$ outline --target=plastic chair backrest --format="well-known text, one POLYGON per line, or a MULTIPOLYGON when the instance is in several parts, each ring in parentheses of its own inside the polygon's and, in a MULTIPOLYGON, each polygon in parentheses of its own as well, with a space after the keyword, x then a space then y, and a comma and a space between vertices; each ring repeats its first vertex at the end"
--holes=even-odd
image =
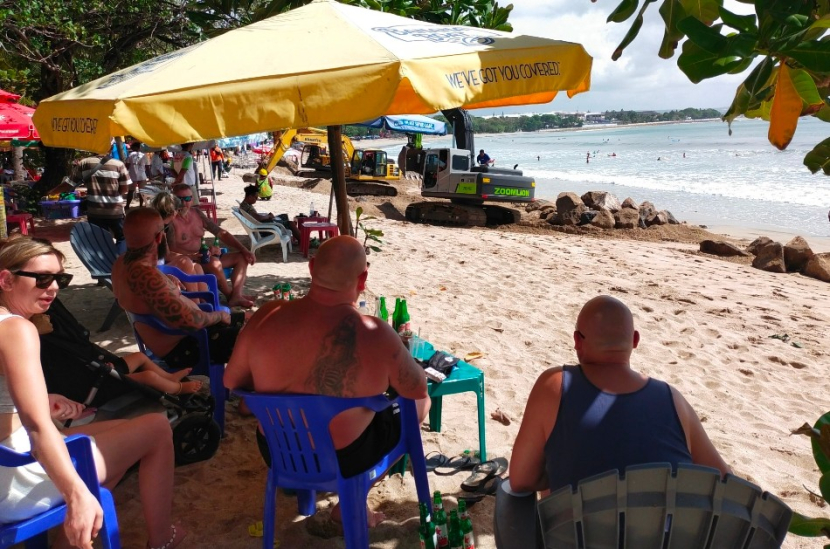
POLYGON ((118 255, 117 249, 111 234, 103 229, 87 222, 78 222, 73 227, 70 234, 70 242, 73 249, 93 278, 110 278, 112 267, 118 255))
POLYGON ((280 238, 286 237, 291 238, 286 228, 280 224, 275 222, 262 222, 253 218, 246 212, 235 206, 231 208, 234 214, 249 234, 252 231, 258 231, 266 229, 275 231, 279 234, 280 238))
POLYGON ((158 267, 161 272, 166 275, 172 276, 185 283, 198 283, 205 284, 208 288, 208 292, 182 292, 186 297, 195 298, 208 299, 213 311, 224 310, 228 309, 220 305, 219 298, 219 292, 216 276, 211 274, 196 275, 198 274, 189 275, 177 268, 167 265, 159 265, 158 267))
MULTIPOLYGON (((104 488, 100 487, 92 451, 90 438, 84 435, 71 435, 65 439, 66 446, 78 474, 91 493, 101 504, 104 514, 104 525, 101 532, 104 547, 108 549, 120 549, 117 518, 111 494, 104 488)), ((66 504, 60 504, 40 514, 20 522, 5 524, 0 524, 0 548, 4 549, 28 539, 41 535, 51 528, 62 524, 66 513, 66 504)), ((20 453, 0 445, 0 467, 19 467, 36 462, 30 453, 20 453)), ((45 548, 45 537, 39 539, 45 548)))
POLYGON ((379 412, 394 403, 382 395, 360 398, 345 398, 314 395, 280 394, 264 394, 235 391, 243 397, 247 405, 260 421, 270 447, 280 448, 278 455, 272 456, 272 467, 278 478, 291 478, 298 482, 304 481, 316 483, 336 480, 339 474, 339 467, 335 450, 329 430, 330 421, 341 412, 356 407, 363 407, 379 412))
POLYGON ((539 502, 538 508, 545 547, 601 548, 640 547, 692 548, 749 547, 757 549, 780 547, 786 535, 792 512, 781 500, 744 480, 729 474, 723 481, 717 469, 681 463, 673 475, 670 464, 646 464, 627 468, 623 478, 615 470, 580 481, 576 489, 566 486, 539 502))

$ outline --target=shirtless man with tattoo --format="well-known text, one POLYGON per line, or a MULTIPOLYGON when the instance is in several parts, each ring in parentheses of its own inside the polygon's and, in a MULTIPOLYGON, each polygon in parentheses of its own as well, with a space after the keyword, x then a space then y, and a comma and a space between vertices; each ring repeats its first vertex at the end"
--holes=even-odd
MULTIPOLYGON (((363 246, 351 236, 339 236, 325 242, 310 263, 311 287, 306 297, 293 301, 270 301, 254 314, 241 334, 224 376, 225 387, 252 389, 258 392, 316 394, 343 397, 361 397, 381 394, 390 387, 403 397, 415 400, 421 422, 429 410, 426 378, 422 368, 416 364, 394 330, 378 318, 359 314, 354 305, 364 288, 369 269, 363 246)), ((400 421, 397 407, 390 407, 379 413, 363 408, 349 410, 334 418, 330 427, 342 474, 346 477, 365 471, 396 444, 400 436, 400 421)), ((270 460, 264 436, 257 430, 257 440, 267 464, 270 460)), ((384 514, 369 510, 369 527, 384 521, 384 514)), ((332 519, 340 521, 339 505, 332 510, 332 519)))
POLYGON ((168 244, 171 251, 190 257, 194 262, 201 263, 200 249, 201 241, 207 231, 219 238, 222 243, 238 251, 220 255, 220 250, 211 246, 211 254, 210 261, 202 266, 205 272, 216 275, 219 289, 227 298, 229 307, 239 306, 247 308, 253 307, 253 299, 242 294, 248 265, 253 265, 256 260, 255 255, 248 250, 231 234, 214 223, 197 207, 193 207, 195 198, 192 188, 184 184, 178 184, 173 187, 173 192, 181 202, 181 208, 170 223, 168 244), (223 272, 223 268, 232 268, 230 287, 223 272))
MULTIPOLYGON (((191 300, 182 295, 179 286, 157 269, 158 248, 165 237, 162 219, 156 209, 141 207, 131 209, 126 216, 124 228, 127 251, 116 260, 113 269, 113 291, 120 304, 126 311, 136 314, 151 314, 173 327, 188 330, 208 329, 211 359, 215 362, 227 362, 243 321, 242 317, 233 321, 227 312, 204 312, 191 300)), ((176 336, 163 334, 143 324, 139 324, 136 328, 142 339, 153 353, 163 358, 171 368, 191 368, 198 363, 199 353, 196 340, 188 336, 176 336)))

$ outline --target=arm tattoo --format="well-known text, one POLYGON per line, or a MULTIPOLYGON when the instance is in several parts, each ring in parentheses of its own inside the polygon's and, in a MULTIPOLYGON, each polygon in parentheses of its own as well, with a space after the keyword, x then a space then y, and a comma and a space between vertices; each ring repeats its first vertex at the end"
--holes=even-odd
POLYGON ((319 394, 330 396, 352 396, 354 388, 354 377, 358 364, 356 353, 356 331, 358 319, 353 316, 349 316, 331 330, 324 338, 310 375, 306 383, 312 385, 314 390, 319 394))
POLYGON ((217 236, 221 229, 219 226, 210 219, 207 216, 202 210, 197 207, 191 208, 196 211, 201 219, 204 227, 207 231, 212 233, 217 236))
POLYGON ((170 280, 157 269, 143 264, 138 264, 127 270, 127 282, 131 291, 151 308, 155 314, 171 326, 184 329, 197 330, 214 324, 221 319, 221 313, 209 313, 201 310, 193 302, 182 295, 170 280))
POLYGON ((392 357, 393 363, 398 363, 400 389, 407 391, 413 391, 423 384, 423 379, 425 375, 422 370, 411 367, 407 359, 409 354, 404 357, 400 356, 404 353, 400 350, 397 350, 392 357))

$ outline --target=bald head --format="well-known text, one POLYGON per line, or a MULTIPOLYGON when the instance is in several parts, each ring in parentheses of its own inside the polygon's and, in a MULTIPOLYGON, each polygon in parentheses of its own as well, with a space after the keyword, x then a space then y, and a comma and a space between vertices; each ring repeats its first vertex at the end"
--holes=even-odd
POLYGON ((328 240, 320 246, 311 266, 312 284, 320 287, 339 292, 352 290, 357 286, 359 278, 366 272, 367 266, 365 250, 358 240, 350 236, 343 235, 328 240))
POLYGON ((164 226, 160 215, 156 209, 147 207, 140 207, 136 208, 131 208, 126 215, 124 225, 124 234, 127 248, 134 249, 140 248, 146 246, 155 240, 156 235, 163 230, 164 226))
POLYGON ((637 344, 639 337, 634 328, 633 317, 628 307, 622 302, 614 297, 603 295, 589 300, 580 311, 577 321, 575 338, 581 340, 581 345, 576 346, 578 351, 601 358, 605 356, 628 357, 637 344))

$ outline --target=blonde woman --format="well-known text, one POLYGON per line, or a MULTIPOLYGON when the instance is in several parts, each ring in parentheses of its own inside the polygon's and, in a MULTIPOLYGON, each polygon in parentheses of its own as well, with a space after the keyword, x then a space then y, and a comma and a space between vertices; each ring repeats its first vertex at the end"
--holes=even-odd
MULTIPOLYGON (((64 528, 55 543, 58 548, 73 547, 90 548, 102 524, 102 510, 74 470, 61 434, 52 421, 62 422, 79 417, 82 407, 62 397, 47 394, 39 358, 40 346, 37 330, 30 320, 33 315, 46 312, 60 288, 65 288, 73 276, 63 271, 63 255, 46 240, 23 237, 0 242, 0 444, 20 452, 30 451, 39 463, 17 468, 0 468, 0 485, 9 488, 0 494, 0 522, 15 522, 35 515, 63 501, 68 507, 64 528)), ((93 452, 99 478, 104 486, 112 489, 131 465, 140 461, 139 490, 151 549, 173 549, 187 535, 181 526, 171 524, 174 455, 170 426, 163 414, 148 414, 135 419, 102 422, 65 430, 65 434, 81 433, 93 436, 93 452)))

